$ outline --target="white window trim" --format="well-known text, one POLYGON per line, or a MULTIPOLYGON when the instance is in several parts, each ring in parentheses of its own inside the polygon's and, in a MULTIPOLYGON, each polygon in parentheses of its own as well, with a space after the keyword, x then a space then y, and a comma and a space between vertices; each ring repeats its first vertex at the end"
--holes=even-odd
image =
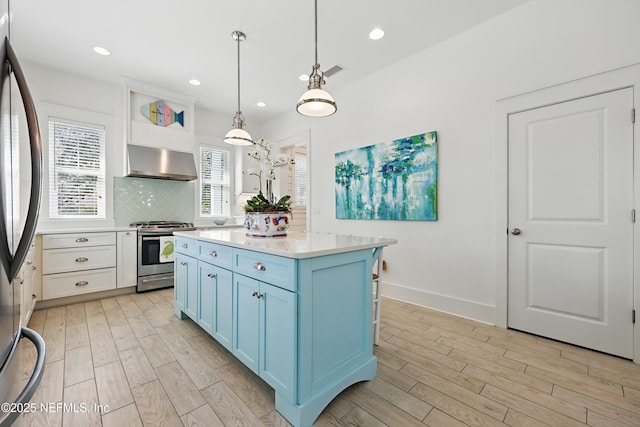
MULTIPOLYGON (((49 200, 48 213, 51 219, 104 219, 106 216, 106 131, 103 126, 92 123, 83 123, 64 119, 56 117, 49 117, 48 122, 48 128, 51 133, 51 127, 57 125, 73 127, 96 131, 102 134, 102 138, 99 156, 100 160, 100 169, 91 171, 87 170, 84 174, 98 177, 98 191, 102 190, 103 194, 102 200, 98 200, 97 211, 96 215, 74 215, 54 214, 52 210, 59 210, 59 199, 60 195, 55 192, 55 175, 59 172, 65 172, 75 175, 81 171, 74 167, 64 167, 60 166, 55 172, 50 170, 49 181, 49 200)), ((49 150, 49 158, 47 161, 50 169, 55 154, 49 150)), ((51 148, 51 139, 48 140, 49 146, 51 148)), ((50 139, 52 134, 49 134, 50 139)))
POLYGON ((113 169, 116 162, 114 156, 118 150, 114 149, 114 137, 113 116, 107 114, 42 102, 38 104, 38 114, 43 145, 43 194, 38 224, 40 230, 67 228, 72 229, 83 228, 114 227, 113 208, 113 169), (60 119, 65 122, 102 126, 105 132, 105 219, 85 218, 49 218, 50 195, 49 140, 49 119, 53 120, 60 119))
POLYGON ((197 226, 210 226, 213 224, 211 216, 202 216, 200 209, 200 184, 201 170, 200 147, 204 145, 210 147, 223 150, 228 151, 229 155, 229 190, 228 199, 229 201, 225 216, 232 217, 234 214, 234 209, 236 201, 234 196, 235 192, 234 188, 236 184, 233 178, 235 175, 235 150, 230 146, 222 142, 222 139, 202 134, 196 134, 195 138, 196 140, 194 154, 196 161, 196 165, 198 172, 198 178, 194 186, 194 221, 197 226))

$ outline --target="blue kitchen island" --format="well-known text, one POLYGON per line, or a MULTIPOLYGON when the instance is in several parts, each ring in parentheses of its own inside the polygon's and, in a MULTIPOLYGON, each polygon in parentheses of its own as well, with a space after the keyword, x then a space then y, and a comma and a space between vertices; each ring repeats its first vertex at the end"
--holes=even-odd
POLYGON ((310 426, 336 395, 354 383, 375 378, 378 360, 373 356, 372 307, 372 281, 373 253, 375 249, 397 243, 394 239, 377 238, 321 233, 290 233, 284 237, 266 238, 246 236, 243 229, 175 232, 175 315, 181 319, 188 317, 197 323, 275 390, 275 407, 293 426, 310 426))

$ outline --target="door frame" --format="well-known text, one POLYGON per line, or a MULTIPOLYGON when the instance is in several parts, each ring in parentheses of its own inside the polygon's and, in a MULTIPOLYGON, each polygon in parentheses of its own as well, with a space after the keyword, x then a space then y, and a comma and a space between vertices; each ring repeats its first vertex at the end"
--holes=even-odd
POLYGON ((306 228, 307 232, 311 232, 312 207, 311 194, 312 189, 311 186, 311 148, 310 139, 311 129, 306 130, 284 138, 276 140, 273 144, 273 147, 279 151, 288 147, 301 146, 306 146, 307 168, 307 194, 306 217, 306 228))
MULTIPOLYGON (((508 294, 508 166, 508 121, 511 114, 624 88, 630 87, 634 89, 633 101, 635 110, 639 110, 637 100, 640 95, 640 63, 617 69, 532 91, 497 100, 495 108, 495 132, 496 138, 494 167, 495 175, 495 248, 495 278, 496 288, 495 325, 507 328, 508 294)), ((640 219, 634 229, 634 281, 633 285, 634 307, 638 316, 633 332, 634 346, 634 361, 640 364, 640 309, 640 219)), ((640 139, 636 134, 634 126, 634 207, 640 212, 640 139)), ((631 110, 628 118, 631 120, 631 110)), ((640 122, 640 117, 635 122, 640 122)), ((640 116, 640 111, 636 114, 640 116)))

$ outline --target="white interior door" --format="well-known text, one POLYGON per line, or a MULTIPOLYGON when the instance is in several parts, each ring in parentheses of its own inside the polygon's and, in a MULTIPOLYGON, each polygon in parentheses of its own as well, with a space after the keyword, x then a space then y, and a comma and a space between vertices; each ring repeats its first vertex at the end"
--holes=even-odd
POLYGON ((632 321, 633 299, 633 125, 630 117, 633 104, 633 89, 627 88, 509 115, 509 226, 508 327, 521 330, 628 358, 633 358, 633 326, 632 321))

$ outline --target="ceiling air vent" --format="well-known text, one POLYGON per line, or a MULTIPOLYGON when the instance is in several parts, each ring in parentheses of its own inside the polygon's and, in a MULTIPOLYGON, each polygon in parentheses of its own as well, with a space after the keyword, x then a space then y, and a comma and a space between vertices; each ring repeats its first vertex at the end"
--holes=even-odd
POLYGON ((324 75, 325 77, 329 77, 343 70, 344 68, 341 66, 337 64, 333 66, 325 71, 324 70, 324 75))

